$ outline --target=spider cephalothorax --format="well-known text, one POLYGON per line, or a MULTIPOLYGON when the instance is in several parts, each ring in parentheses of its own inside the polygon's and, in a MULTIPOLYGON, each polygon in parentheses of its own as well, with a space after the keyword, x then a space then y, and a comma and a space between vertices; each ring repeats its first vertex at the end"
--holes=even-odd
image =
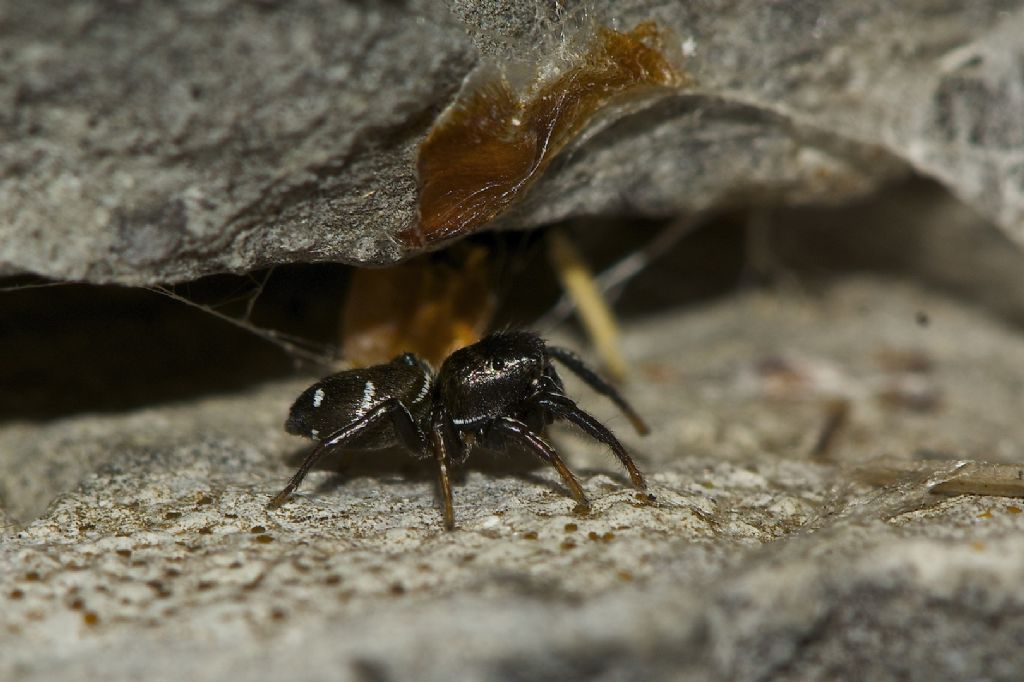
POLYGON ((645 479, 627 452, 611 431, 564 394, 564 387, 551 361, 559 361, 597 391, 612 399, 626 415, 639 433, 647 433, 646 425, 619 394, 570 350, 547 345, 539 336, 529 332, 500 332, 450 354, 435 377, 424 361, 407 353, 386 364, 334 374, 311 386, 294 402, 285 428, 291 433, 319 440, 320 445, 308 456, 286 487, 270 503, 275 506, 285 502, 314 464, 330 448, 376 449, 400 444, 421 458, 433 455, 438 465, 444 508, 445 527, 451 529, 454 524, 448 468, 451 462, 462 463, 475 445, 502 449, 510 443, 519 443, 556 468, 576 500, 578 512, 590 507, 579 482, 541 432, 556 418, 570 421, 594 438, 608 445, 626 468, 636 488, 646 489, 645 479))

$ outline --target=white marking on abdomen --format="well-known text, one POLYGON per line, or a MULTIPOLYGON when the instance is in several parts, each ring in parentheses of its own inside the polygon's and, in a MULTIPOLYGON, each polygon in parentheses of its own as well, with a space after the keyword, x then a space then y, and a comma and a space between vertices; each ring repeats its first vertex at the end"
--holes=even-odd
POLYGON ((413 405, 420 403, 428 394, 431 386, 430 382, 425 376, 423 379, 423 384, 419 392, 412 402, 413 405))
POLYGON ((314 408, 318 408, 322 403, 325 397, 325 393, 322 388, 318 388, 315 392, 313 398, 313 404, 314 408))
POLYGON ((319 437, 319 433, 318 429, 312 429, 311 432, 311 437, 315 439, 319 437))
POLYGON ((364 386, 362 401, 356 412, 361 416, 368 410, 375 396, 375 387, 372 381, 367 381, 364 386))

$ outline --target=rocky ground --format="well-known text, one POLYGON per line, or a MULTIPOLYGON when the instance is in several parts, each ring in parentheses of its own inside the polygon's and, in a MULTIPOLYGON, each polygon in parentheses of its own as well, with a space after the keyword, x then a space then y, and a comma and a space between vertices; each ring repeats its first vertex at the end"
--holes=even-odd
MULTIPOLYGON (((1021 0, 763 3, 757 0, 530 2, 141 1, 76 0, 55 11, 45 3, 0 3, 0 680, 353 679, 1017 680, 1024 665, 1023 422, 1024 363, 1022 57, 1024 11, 1021 0), (413 254, 396 235, 417 223, 417 148, 465 83, 496 73, 527 81, 563 72, 596 27, 630 28, 650 19, 667 31, 690 85, 643 107, 604 110, 494 229, 557 224, 597 267, 652 242, 659 220, 704 227, 640 270, 617 305, 633 370, 625 391, 654 429, 643 439, 606 402, 571 380, 569 390, 622 437, 650 478, 656 502, 638 496, 606 450, 562 426, 551 437, 580 472, 594 511, 580 518, 557 475, 521 454, 478 454, 455 480, 456 531, 443 532, 432 470, 401 453, 334 457, 279 510, 266 508, 306 451, 281 428, 292 399, 315 378, 251 332, 299 319, 308 338, 335 341, 346 269, 325 263, 385 265, 413 254)), ((505 283, 502 305, 546 306, 537 272, 505 283)), ((508 266, 531 241, 480 239, 508 266)), ((587 349, 569 324, 539 330, 565 345, 587 349)))
MULTIPOLYGON (((8 519, 0 552, 0 592, 3 596, 0 669, 21 680, 82 678, 219 679, 232 674, 254 679, 681 679, 1015 679, 1019 669, 1024 620, 1019 586, 1024 574, 1023 503, 1014 497, 933 494, 932 487, 957 476, 964 459, 1020 463, 1023 342, 1016 330, 968 307, 910 284, 854 278, 816 291, 751 292, 627 325, 626 348, 636 367, 627 392, 654 427, 646 440, 629 433, 626 420, 574 382, 570 389, 623 436, 651 478, 656 503, 639 500, 607 451, 561 428, 555 440, 582 473, 595 510, 580 518, 555 473, 520 456, 477 455, 455 487, 457 531, 442 531, 432 472, 400 454, 343 458, 312 474, 300 494, 278 511, 264 505, 286 480, 304 445, 280 429, 288 404, 310 379, 274 381, 240 392, 106 416, 72 416, 49 423, 12 423, 0 430, 2 492, 8 519), (818 443, 837 403, 847 410, 829 444, 818 443)), ((1013 493, 1015 467, 995 471, 1013 493)))

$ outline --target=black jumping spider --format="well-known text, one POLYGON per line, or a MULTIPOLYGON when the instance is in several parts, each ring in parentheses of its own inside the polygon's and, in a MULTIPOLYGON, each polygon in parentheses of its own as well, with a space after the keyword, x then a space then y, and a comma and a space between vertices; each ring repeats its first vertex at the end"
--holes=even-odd
POLYGON ((286 487, 271 502, 272 507, 284 503, 322 454, 335 447, 369 450, 401 445, 418 456, 427 457, 432 452, 438 464, 446 529, 453 528, 452 496, 448 470, 450 462, 462 463, 475 445, 501 449, 513 440, 527 447, 558 471, 583 513, 590 507, 580 483, 551 445, 540 434, 554 419, 567 419, 594 438, 608 445, 626 468, 635 487, 646 490, 645 478, 613 433, 564 394, 564 386, 551 361, 559 361, 597 391, 609 397, 631 421, 638 433, 647 434, 647 426, 615 389, 592 370, 571 350, 547 345, 538 335, 527 332, 499 332, 449 355, 436 375, 419 357, 407 352, 386 364, 345 371, 322 379, 302 393, 292 407, 286 425, 287 432, 312 438, 320 443, 306 458, 286 487))

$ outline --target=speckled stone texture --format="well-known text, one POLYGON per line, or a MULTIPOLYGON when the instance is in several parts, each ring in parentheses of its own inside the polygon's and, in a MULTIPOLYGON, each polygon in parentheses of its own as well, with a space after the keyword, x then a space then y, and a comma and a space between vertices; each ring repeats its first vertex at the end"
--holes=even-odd
POLYGON ((400 454, 341 458, 310 476, 299 495, 278 511, 264 507, 290 474, 304 444, 280 429, 289 403, 310 379, 271 382, 239 393, 120 414, 71 416, 51 423, 7 423, 0 432, 0 495, 6 516, 0 555, 0 678, 30 681, 74 679, 220 680, 681 679, 706 680, 1018 679, 1024 655, 1024 515, 1016 498, 930 494, 930 486, 953 475, 961 458, 1021 462, 1024 428, 1019 416, 1024 343, 1017 331, 960 303, 897 281, 851 279, 814 293, 795 290, 741 294, 698 308, 630 322, 624 344, 637 369, 627 393, 654 428, 647 440, 629 433, 625 418, 574 381, 569 390, 621 435, 650 476, 657 504, 639 501, 609 452, 566 428, 553 435, 595 502, 592 515, 577 518, 555 472, 517 455, 477 455, 455 488, 457 531, 442 532, 432 471, 400 454), (849 406, 848 420, 827 450, 812 455, 830 403, 841 399, 849 406), (898 464, 904 474, 867 483, 862 470, 898 464))
POLYGON ((863 193, 912 169, 935 178, 1018 240, 1024 235, 1023 86, 1024 4, 1020 0, 865 2, 826 0, 783 2, 704 0, 696 2, 504 2, 475 0, 374 2, 231 0, 116 3, 88 0, 47 3, 6 0, 0 9, 0 273, 31 272, 59 279, 135 284, 190 279, 217 271, 246 271, 272 263, 322 260, 382 264, 407 256, 393 235, 416 220, 416 145, 471 71, 484 61, 531 72, 583 25, 608 24, 626 27, 653 18, 676 34, 695 88, 623 118, 609 115, 587 141, 564 156, 501 227, 523 228, 578 215, 667 215, 757 201, 833 201, 863 193))

